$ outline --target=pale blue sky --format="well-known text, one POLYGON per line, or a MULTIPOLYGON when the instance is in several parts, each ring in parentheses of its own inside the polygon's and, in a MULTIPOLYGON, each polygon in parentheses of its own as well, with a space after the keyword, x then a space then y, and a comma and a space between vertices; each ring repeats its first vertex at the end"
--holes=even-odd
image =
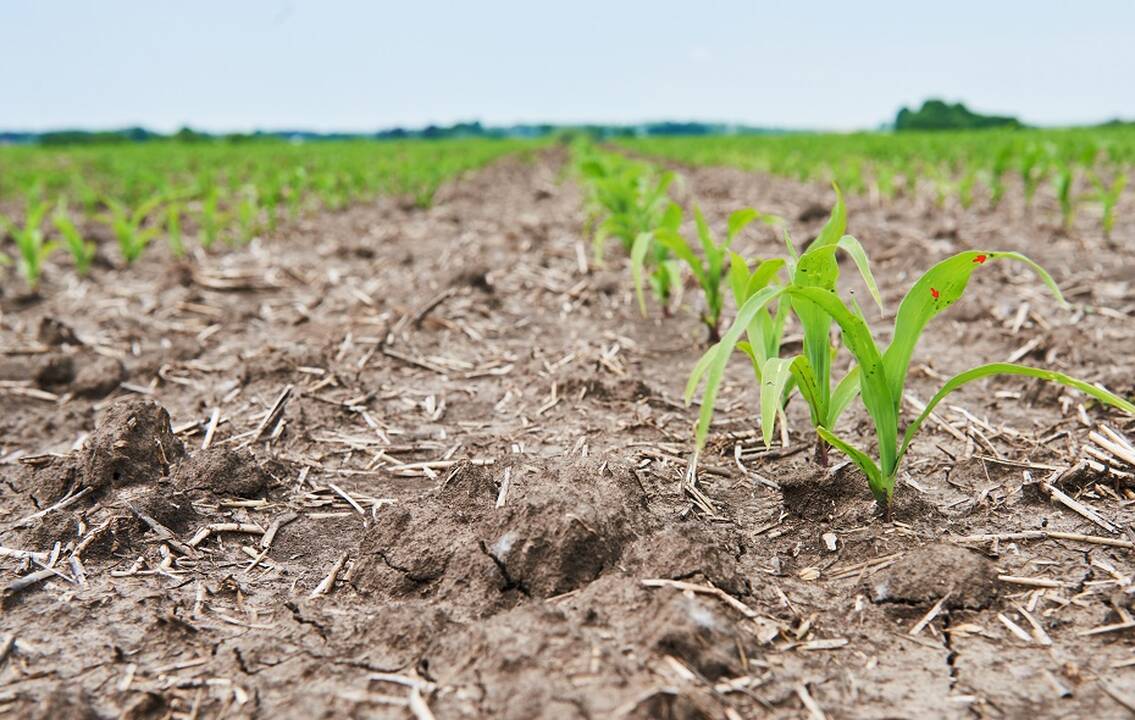
POLYGON ((939 95, 990 112, 1016 113, 1030 123, 1063 124, 1135 116, 1135 0, 1008 0, 783 2, 578 0, 567 3, 501 0, 439 3, 332 0, 0 0, 0 128, 111 127, 138 124, 169 131, 184 124, 215 131, 302 127, 320 130, 354 130, 478 119, 491 124, 522 122, 632 122, 663 119, 715 120, 763 125, 845 129, 871 127, 891 118, 899 106, 939 95))

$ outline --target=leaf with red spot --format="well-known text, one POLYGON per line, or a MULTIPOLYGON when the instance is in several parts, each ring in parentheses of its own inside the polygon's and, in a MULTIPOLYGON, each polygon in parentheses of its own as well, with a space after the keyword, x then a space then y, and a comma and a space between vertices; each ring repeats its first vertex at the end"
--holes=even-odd
POLYGON ((965 251, 939 262, 929 270, 913 285, 904 298, 897 313, 891 343, 884 353, 887 379, 891 386, 892 396, 896 402, 900 400, 914 348, 929 320, 950 306, 962 296, 973 272, 985 263, 977 262, 978 258, 989 260, 1005 259, 1016 260, 1028 265, 1040 278, 1062 304, 1066 304, 1055 282, 1043 268, 1025 256, 1015 252, 965 251))

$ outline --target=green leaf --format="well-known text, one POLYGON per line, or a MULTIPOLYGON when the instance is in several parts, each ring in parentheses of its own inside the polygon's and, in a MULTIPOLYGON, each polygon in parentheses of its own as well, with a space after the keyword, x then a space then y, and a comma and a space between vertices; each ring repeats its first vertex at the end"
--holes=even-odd
POLYGON ((653 239, 653 233, 644 232, 639 234, 635 241, 631 251, 631 272, 636 296, 640 310, 643 316, 647 315, 643 285, 643 274, 645 259, 653 239))
POLYGON ((675 203, 670 203, 666 209, 659 224, 659 228, 677 233, 680 227, 682 219, 682 207, 675 203))
POLYGON ((727 228, 727 237, 723 247, 730 247, 734 239, 741 231, 758 217, 757 211, 751 208, 745 208, 732 212, 728 219, 727 228))
POLYGON ((1017 252, 965 251, 939 262, 924 274, 911 288, 902 301, 896 316, 892 341, 884 353, 886 374, 896 406, 901 399, 908 368, 915 347, 928 321, 949 307, 963 295, 972 273, 992 260, 1007 259, 1019 261, 1029 266, 1040 278, 1062 304, 1067 305, 1054 280, 1041 266, 1017 252))
POLYGON ((821 424, 822 416, 821 398, 818 379, 808 359, 803 355, 798 355, 793 359, 791 368, 794 379, 802 397, 809 408, 812 425, 816 426, 821 424))
POLYGON ((770 447, 776 419, 776 415, 787 384, 792 376, 793 359, 773 357, 766 360, 761 368, 760 411, 762 438, 766 447, 770 447))
POLYGON ((746 291, 750 276, 748 265, 744 258, 736 252, 730 254, 730 267, 728 279, 735 301, 739 308, 747 300, 746 291))
POLYGON ((663 228, 654 231, 654 240, 672 252, 678 258, 685 262, 689 267, 700 285, 705 288, 707 284, 705 274, 700 260, 694 253, 685 239, 677 232, 663 228))
POLYGON ((867 454, 851 445, 824 427, 820 426, 815 429, 822 439, 845 454, 863 471, 867 478, 869 487, 877 502, 881 505, 888 505, 893 492, 894 483, 892 478, 889 482, 880 469, 867 454))
POLYGON ((784 289, 764 288, 749 298, 738 312, 737 316, 718 344, 718 348, 705 371, 706 383, 695 436, 697 449, 700 450, 704 445, 713 413, 716 398, 722 382, 727 362, 740 338, 754 316, 761 311, 773 300, 785 291, 784 289))
POLYGON ((1012 363, 999 362, 982 365, 958 374, 948 380, 930 400, 918 418, 907 428, 898 458, 900 460, 924 422, 938 404, 948 395, 969 382, 995 375, 1015 375, 1040 379, 1058 383, 1080 391, 1103 403, 1113 406, 1135 417, 1135 405, 1128 401, 1114 394, 1090 384, 1059 372, 1012 363))
POLYGON ((858 240, 852 236, 844 235, 837 243, 838 247, 848 253, 855 264, 868 290, 881 312, 885 312, 881 297, 874 278, 871 272, 867 255, 858 240))
POLYGON ((783 267, 785 267, 785 260, 780 258, 762 260, 751 275, 745 289, 745 298, 746 300, 758 291, 769 285, 783 267))
POLYGON ((829 219, 809 249, 836 244, 846 231, 847 221, 847 210, 842 193, 838 184, 833 182, 832 186, 836 194, 836 203, 831 212, 829 219))
POLYGON ((698 386, 713 360, 720 347, 720 342, 713 344, 699 359, 694 367, 687 382, 683 396, 686 406, 691 403, 698 386))
MULTIPOLYGON (((805 298, 826 313, 840 326, 845 343, 860 367, 860 386, 863 402, 874 422, 879 445, 880 465, 885 474, 892 471, 896 460, 897 432, 897 405, 893 399, 884 368, 884 363, 865 320, 849 310, 834 292, 817 288, 792 288, 786 290, 793 298, 805 298)), ((823 414, 828 414, 827 405, 823 414)), ((824 361, 831 360, 829 354, 824 361)))
POLYGON ((840 417, 850 403, 859 394, 859 366, 853 366, 837 385, 831 396, 828 409, 828 416, 822 424, 830 428, 834 428, 840 417))

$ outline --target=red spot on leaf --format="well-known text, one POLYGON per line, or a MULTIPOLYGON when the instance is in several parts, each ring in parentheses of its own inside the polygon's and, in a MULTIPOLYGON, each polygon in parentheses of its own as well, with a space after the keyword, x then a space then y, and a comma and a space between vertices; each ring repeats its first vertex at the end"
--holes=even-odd
POLYGON ((940 294, 938 290, 931 287, 930 291, 932 296, 935 300, 939 299, 940 294))
POLYGON ((983 254, 979 254, 973 258, 973 262, 979 264, 983 264, 987 259, 987 255, 983 254))

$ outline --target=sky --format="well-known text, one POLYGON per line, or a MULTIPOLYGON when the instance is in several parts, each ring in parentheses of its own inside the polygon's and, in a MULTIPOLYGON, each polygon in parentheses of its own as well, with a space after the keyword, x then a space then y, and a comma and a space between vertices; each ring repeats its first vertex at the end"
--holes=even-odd
POLYGON ((764 126, 846 130, 875 127, 892 119, 899 107, 937 96, 986 112, 1013 114, 1041 126, 1086 123, 1135 114, 1135 0, 955 0, 935 3, 883 0, 825 2, 621 0, 413 2, 340 0, 0 0, 0 129, 111 128, 138 125, 169 132, 185 125, 214 132, 301 128, 323 131, 359 131, 479 120, 487 124, 596 122, 629 123, 666 119, 733 122, 764 126))

